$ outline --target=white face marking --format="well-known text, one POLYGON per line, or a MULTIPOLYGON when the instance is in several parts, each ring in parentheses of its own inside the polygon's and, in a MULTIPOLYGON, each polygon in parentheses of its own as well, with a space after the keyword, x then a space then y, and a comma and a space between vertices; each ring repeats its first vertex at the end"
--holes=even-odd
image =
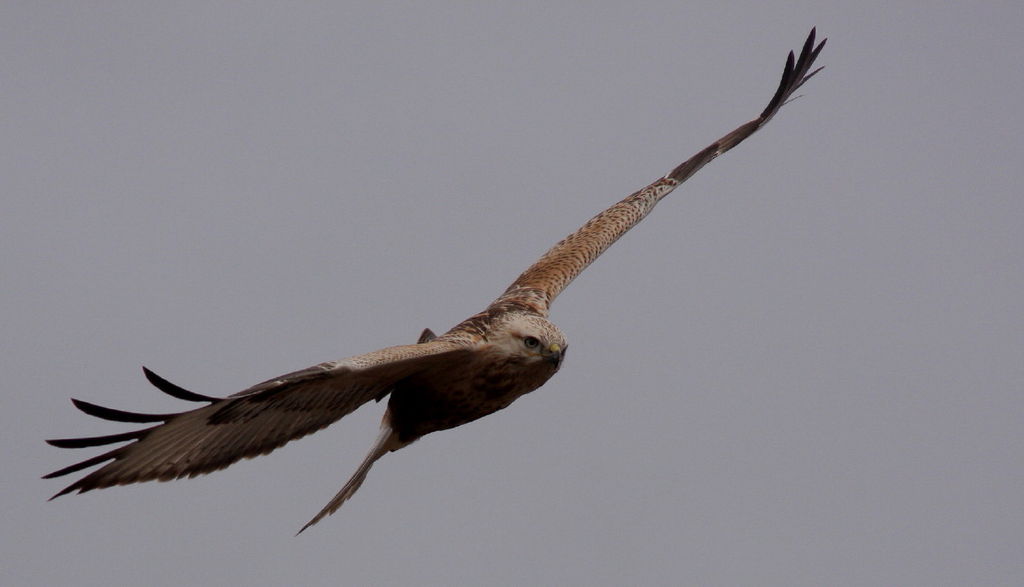
POLYGON ((538 316, 527 314, 510 314, 507 319, 496 325, 492 332, 490 339, 492 345, 510 355, 519 355, 544 360, 556 353, 560 355, 567 346, 564 334, 551 322, 538 316))

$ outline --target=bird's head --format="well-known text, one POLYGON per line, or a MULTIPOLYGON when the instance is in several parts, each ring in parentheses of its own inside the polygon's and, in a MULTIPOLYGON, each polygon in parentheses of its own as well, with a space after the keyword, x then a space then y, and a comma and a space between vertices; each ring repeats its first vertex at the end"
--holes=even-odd
POLYGON ((518 358, 525 364, 543 364, 550 368, 552 373, 560 367, 567 348, 566 338, 559 328, 543 317, 527 313, 512 312, 502 317, 492 326, 492 330, 488 337, 488 341, 493 348, 510 357, 518 358))

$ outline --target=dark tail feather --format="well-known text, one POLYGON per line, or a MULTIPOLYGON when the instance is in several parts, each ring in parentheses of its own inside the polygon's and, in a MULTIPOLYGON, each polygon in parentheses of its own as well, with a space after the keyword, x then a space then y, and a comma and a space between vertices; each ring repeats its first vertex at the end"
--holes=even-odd
POLYGON ((189 391, 174 384, 164 379, 143 366, 144 373, 149 382, 165 393, 173 397, 187 401, 198 402, 208 402, 213 403, 218 401, 223 398, 208 396, 189 391))
POLYGON ((109 408, 73 398, 71 401, 78 409, 87 414, 93 416, 103 419, 112 421, 138 423, 159 422, 164 422, 177 414, 148 414, 131 412, 109 408))

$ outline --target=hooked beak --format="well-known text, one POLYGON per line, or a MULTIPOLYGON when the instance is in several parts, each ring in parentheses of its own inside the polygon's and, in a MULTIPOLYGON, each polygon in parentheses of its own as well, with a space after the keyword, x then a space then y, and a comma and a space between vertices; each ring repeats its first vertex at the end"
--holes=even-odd
POLYGON ((557 368, 559 367, 564 357, 565 351, 561 346, 556 343, 552 343, 548 348, 544 358, 551 363, 557 368))

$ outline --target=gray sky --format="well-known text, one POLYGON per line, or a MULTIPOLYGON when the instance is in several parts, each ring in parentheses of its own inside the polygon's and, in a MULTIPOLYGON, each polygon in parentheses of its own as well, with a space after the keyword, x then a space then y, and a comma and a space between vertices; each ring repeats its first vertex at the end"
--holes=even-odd
POLYGON ((3 369, 0 583, 5 585, 636 584, 771 585, 1007 585, 1024 583, 1024 308, 1023 11, 1019 2, 950 3, 676 2, 653 4, 537 3, 299 7, 11 2, 0 17, 0 143, 3 369), (423 327, 442 331, 484 306, 545 249, 593 215, 759 112, 775 89, 787 50, 798 47, 813 24, 830 40, 820 60, 827 68, 762 132, 700 172, 580 277, 556 302, 552 315, 572 343, 564 369, 544 387, 486 420, 432 436, 379 462, 361 491, 335 515, 296 539, 292 534, 336 492, 372 443, 383 406, 376 404, 273 454, 197 480, 146 484, 44 501, 66 483, 38 476, 92 454, 49 448, 42 439, 128 430, 76 412, 69 396, 125 409, 172 412, 181 405, 145 384, 141 364, 201 394, 225 395, 282 372, 415 339, 423 327))

